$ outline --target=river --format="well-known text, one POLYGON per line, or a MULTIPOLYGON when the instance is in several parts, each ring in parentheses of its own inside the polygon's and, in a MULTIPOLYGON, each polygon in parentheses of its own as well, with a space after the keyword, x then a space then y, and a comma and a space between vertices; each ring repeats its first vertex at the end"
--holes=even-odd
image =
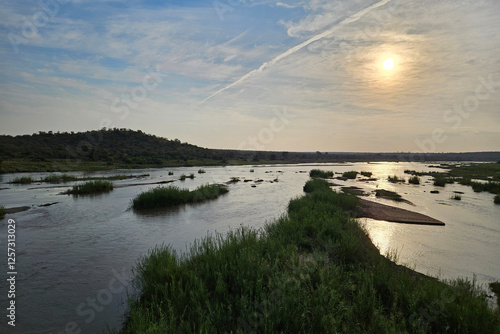
MULTIPOLYGON (((388 175, 409 176, 404 174, 405 169, 421 171, 441 170, 422 163, 355 163, 349 164, 204 167, 205 174, 197 174, 199 167, 131 170, 93 173, 68 173, 79 176, 108 176, 117 174, 150 175, 114 182, 116 188, 110 193, 94 196, 72 196, 59 194, 72 186, 74 182, 55 186, 40 182, 27 185, 14 185, 8 183, 18 176, 31 176, 35 179, 43 178, 49 173, 0 174, 0 188, 9 188, 0 190, 0 204, 6 207, 31 206, 29 210, 6 216, 0 223, 0 246, 4 253, 2 264, 3 277, 7 276, 7 256, 8 218, 16 221, 16 327, 8 326, 4 320, 0 325, 0 333, 80 333, 100 333, 109 328, 119 328, 126 311, 127 293, 133 293, 133 267, 157 245, 169 245, 178 252, 184 252, 194 240, 215 233, 223 233, 243 225, 258 228, 284 213, 290 199, 303 194, 302 187, 309 178, 308 171, 314 167, 339 173, 351 170, 372 172, 377 181, 334 180, 337 184, 358 186, 371 193, 367 199, 420 212, 445 222, 446 226, 418 226, 359 219, 382 254, 397 252, 398 263, 408 265, 418 271, 445 279, 460 277, 476 278, 479 284, 500 280, 500 242, 500 205, 493 205, 493 195, 486 193, 474 193, 471 188, 455 184, 447 185, 437 194, 429 194, 434 188, 430 177, 423 176, 421 185, 395 184, 386 181, 388 175), (140 193, 156 185, 137 185, 174 179, 173 185, 193 189, 201 184, 230 181, 231 177, 239 177, 242 181, 229 185, 230 192, 211 202, 154 213, 138 214, 129 209, 131 200, 140 193), (415 205, 374 198, 373 191, 378 188, 396 191, 415 205), (449 198, 454 190, 463 192, 461 202, 449 198), (182 173, 195 173, 195 179, 178 180, 182 173), (50 206, 39 205, 56 202, 50 206)), ((4 310, 8 307, 8 284, 0 284, 0 308, 4 310)))

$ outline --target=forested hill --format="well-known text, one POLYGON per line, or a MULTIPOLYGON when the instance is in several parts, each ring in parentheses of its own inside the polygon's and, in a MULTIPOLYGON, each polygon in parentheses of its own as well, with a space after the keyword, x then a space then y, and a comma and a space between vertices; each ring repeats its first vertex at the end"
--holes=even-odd
POLYGON ((0 173, 42 171, 97 170, 117 168, 135 168, 177 166, 198 166, 236 164, 291 163, 339 162, 360 161, 413 161, 417 162, 434 161, 500 161, 500 152, 438 153, 362 153, 340 152, 281 152, 265 151, 208 149, 182 142, 177 139, 171 140, 128 129, 113 128, 77 133, 67 133, 39 132, 38 134, 13 136, 0 135, 0 173))

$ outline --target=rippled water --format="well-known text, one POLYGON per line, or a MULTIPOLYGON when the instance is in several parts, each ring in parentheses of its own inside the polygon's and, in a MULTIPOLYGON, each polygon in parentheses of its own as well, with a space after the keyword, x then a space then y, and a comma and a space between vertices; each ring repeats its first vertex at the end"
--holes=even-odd
MULTIPOLYGON (((150 173, 148 177, 114 182, 117 187, 112 193, 90 197, 75 197, 58 194, 70 187, 72 183, 56 188, 32 189, 49 186, 47 184, 13 185, 7 183, 20 174, 0 175, 0 188, 10 188, 0 191, 0 204, 7 207, 32 206, 30 210, 8 216, 0 222, 0 243, 5 250, 7 238, 7 219, 15 219, 17 226, 17 241, 16 330, 20 333, 56 333, 81 329, 83 333, 99 333, 107 327, 114 328, 122 324, 127 291, 132 292, 132 269, 140 258, 157 245, 165 244, 182 253, 193 241, 210 233, 224 233, 241 225, 258 228, 285 212, 287 204, 291 198, 302 194, 302 188, 308 177, 307 171, 316 167, 301 165, 294 166, 224 167, 205 168, 206 174, 197 174, 198 168, 180 168, 118 171, 93 175, 137 174, 150 173), (232 177, 253 180, 229 185, 230 192, 214 201, 167 211, 145 214, 137 214, 128 209, 131 201, 137 194, 156 185, 126 185, 178 179, 181 173, 195 173, 195 180, 176 181, 172 184, 192 189, 207 182, 226 182, 232 177), (38 207, 40 204, 59 202, 49 207, 38 207), (168 176, 168 170, 174 171, 174 176, 168 176), (264 182, 255 183, 258 178, 264 182)), ((500 205, 493 205, 493 195, 485 193, 474 193, 471 188, 458 185, 448 185, 438 194, 428 193, 435 188, 428 177, 422 177, 423 184, 418 186, 394 184, 385 181, 388 175, 403 176, 404 169, 431 170, 427 165, 415 163, 360 163, 349 165, 324 165, 319 168, 339 172, 352 170, 373 172, 378 181, 368 182, 334 180, 338 184, 355 185, 369 191, 380 188, 396 191, 415 205, 376 199, 372 193, 368 199, 424 213, 444 221, 446 226, 421 226, 390 223, 364 219, 360 220, 382 253, 397 251, 399 262, 408 264, 421 272, 447 278, 476 276, 479 283, 500 280, 500 264, 497 258, 500 253, 500 205), (450 196, 454 190, 464 192, 461 202, 452 200, 450 196)), ((2 310, 7 304, 6 284, 0 284, 0 303, 2 310)), ((2 322, 0 330, 14 332, 2 322)), ((31 175, 37 180, 47 174, 39 173, 31 175)), ((7 273, 5 252, 2 270, 7 273)))

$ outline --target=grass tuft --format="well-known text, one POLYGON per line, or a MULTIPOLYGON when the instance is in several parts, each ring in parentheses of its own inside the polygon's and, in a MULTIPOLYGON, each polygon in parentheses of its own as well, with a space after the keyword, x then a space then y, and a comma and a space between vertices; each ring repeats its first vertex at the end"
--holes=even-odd
POLYGON ((48 183, 56 183, 67 182, 76 181, 77 179, 77 177, 66 174, 52 174, 48 176, 47 176, 40 181, 42 181, 48 183))
POLYGON ((309 174, 311 178, 329 178, 333 177, 333 172, 331 171, 325 171, 318 169, 312 169, 309 174))
POLYGON ((34 182, 35 181, 31 178, 33 177, 18 177, 20 178, 16 178, 10 183, 15 184, 30 184, 34 182))
POLYGON ((0 206, 0 219, 3 219, 5 217, 6 211, 5 207, 4 206, 0 206))
POLYGON ((500 195, 496 195, 494 198, 494 203, 496 204, 500 204, 500 195))
POLYGON ((199 169, 198 172, 200 174, 206 173, 206 171, 202 169, 199 169))
POLYGON ((390 176, 388 177, 388 181, 392 183, 400 183, 398 182, 404 183, 405 181, 404 177, 402 178, 399 177, 395 175, 394 176, 390 176))
POLYGON ((417 176, 413 176, 409 178, 408 183, 411 184, 419 185, 420 183, 420 178, 417 176))
POLYGON ((371 172, 363 171, 359 173, 361 174, 361 175, 366 177, 370 177, 374 174, 371 172))
POLYGON ((445 186, 447 182, 446 178, 442 177, 435 177, 434 180, 434 186, 445 187, 445 186))
POLYGON ((109 192, 113 190, 113 183, 109 181, 101 180, 92 181, 86 182, 82 184, 73 186, 72 190, 68 190, 67 194, 80 195, 95 194, 109 192))
POLYGON ((154 188, 140 194, 132 202, 133 209, 137 210, 169 207, 192 203, 197 203, 216 198, 219 196, 228 192, 228 188, 224 185, 214 184, 210 185, 206 184, 199 187, 192 191, 188 189, 183 189, 174 186, 154 188))
POLYGON ((342 177, 349 179, 356 179, 358 172, 356 171, 347 171, 342 174, 342 177))

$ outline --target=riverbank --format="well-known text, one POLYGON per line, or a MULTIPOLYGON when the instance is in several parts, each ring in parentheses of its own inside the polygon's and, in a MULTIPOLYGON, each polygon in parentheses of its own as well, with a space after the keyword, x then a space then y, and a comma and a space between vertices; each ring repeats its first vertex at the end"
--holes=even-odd
POLYGON ((168 247, 157 248, 139 263, 137 270, 137 282, 142 292, 138 298, 130 301, 130 312, 122 333, 157 332, 166 333, 189 332, 371 332, 381 333, 400 332, 477 332, 500 333, 500 311, 490 309, 484 292, 469 282, 458 279, 446 284, 401 266, 382 256, 353 217, 358 209, 358 199, 354 196, 336 193, 326 187, 320 186, 304 196, 290 201, 287 214, 258 231, 247 228, 241 228, 224 236, 208 237, 196 243, 187 255, 179 256, 168 247))

